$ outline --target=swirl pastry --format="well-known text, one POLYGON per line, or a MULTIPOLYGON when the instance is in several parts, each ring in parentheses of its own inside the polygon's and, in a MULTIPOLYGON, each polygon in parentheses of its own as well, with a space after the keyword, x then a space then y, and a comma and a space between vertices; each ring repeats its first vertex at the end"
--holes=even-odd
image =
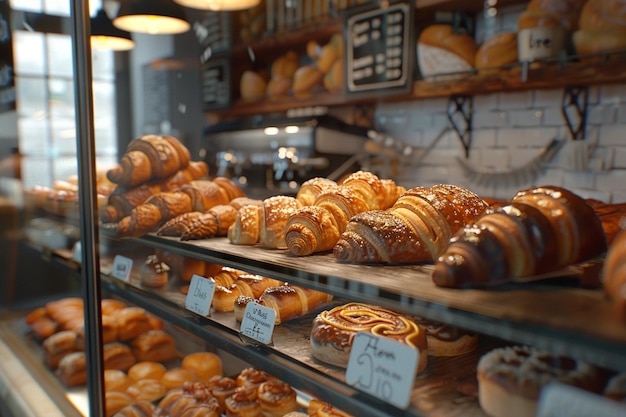
POLYGON ((298 406, 295 390, 288 384, 279 380, 273 379, 262 383, 258 388, 257 399, 261 408, 261 415, 264 417, 283 417, 286 413, 297 410, 298 406))
POLYGON ((537 410, 537 403, 542 387, 551 382, 557 382, 571 385, 594 392, 599 392, 602 386, 598 371, 595 367, 584 362, 562 357, 554 356, 547 352, 526 346, 515 346, 496 349, 489 352, 480 358, 477 368, 477 374, 479 386, 479 401, 482 408, 487 414, 493 417, 535 417, 537 410))
POLYGON ((220 405, 221 411, 225 410, 225 402, 226 398, 233 394, 238 386, 236 380, 232 378, 228 377, 220 377, 218 380, 214 381, 211 387, 211 392, 218 401, 220 405))
POLYGON ((226 417, 261 417, 261 407, 257 400, 257 387, 253 386, 248 387, 240 387, 230 396, 225 399, 225 413, 226 417))
POLYGON ((341 367, 346 367, 348 363, 353 341, 357 333, 363 331, 404 343, 418 350, 420 354, 417 372, 423 371, 427 364, 427 344, 426 333, 413 321, 407 317, 379 307, 358 303, 348 303, 320 313, 314 319, 310 337, 313 356, 320 361, 341 367))

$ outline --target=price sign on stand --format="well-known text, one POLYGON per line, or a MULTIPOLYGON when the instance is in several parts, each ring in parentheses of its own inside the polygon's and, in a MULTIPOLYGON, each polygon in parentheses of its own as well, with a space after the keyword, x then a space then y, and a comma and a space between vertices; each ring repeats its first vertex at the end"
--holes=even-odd
POLYGON ((83 262, 82 261, 82 248, 80 240, 73 245, 71 259, 76 262, 79 263, 83 262))
POLYGON ((209 279, 195 274, 192 277, 186 298, 185 307, 188 310, 205 317, 209 315, 215 288, 215 282, 213 279, 209 279))
POLYGON ((246 305, 240 328, 240 336, 243 340, 251 342, 257 342, 261 344, 268 345, 272 342, 272 338, 276 317, 276 312, 272 309, 261 305, 256 302, 251 302, 246 305))
POLYGON ((355 11, 348 16, 345 24, 347 32, 346 41, 346 76, 347 90, 348 94, 355 93, 377 92, 388 94, 394 91, 398 93, 410 92, 412 85, 412 70, 415 59, 411 41, 413 29, 412 2, 404 1, 382 7, 369 5, 355 11))
POLYGON ((201 95, 203 107, 204 110, 214 110, 228 108, 231 103, 231 68, 230 61, 223 59, 217 59, 202 64, 201 75, 202 80, 201 95))
POLYGON ((127 282, 130 280, 130 276, 132 269, 133 261, 129 258, 120 255, 116 255, 114 259, 113 268, 111 272, 111 276, 120 280, 127 282))
POLYGON ((584 390, 568 385, 557 383, 550 383, 543 388, 540 395, 536 417, 607 417, 626 416, 626 404, 618 402, 584 390))
POLYGON ((419 350, 383 337, 376 336, 365 332, 360 332, 355 336, 346 372, 346 379, 347 383, 382 400, 399 408, 404 409, 408 407, 419 358, 419 350))

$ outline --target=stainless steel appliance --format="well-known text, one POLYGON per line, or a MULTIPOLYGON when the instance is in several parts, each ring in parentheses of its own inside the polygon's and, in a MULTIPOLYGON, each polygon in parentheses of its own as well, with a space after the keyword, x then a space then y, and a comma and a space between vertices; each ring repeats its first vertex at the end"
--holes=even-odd
POLYGON ((319 117, 247 119, 242 121, 226 122, 208 127, 204 131, 206 158, 212 175, 229 177, 238 183, 250 197, 261 198, 276 194, 294 195, 301 183, 310 178, 321 176, 336 180, 346 173, 359 169, 357 155, 363 152, 367 137, 367 129, 347 124, 328 116, 319 117))

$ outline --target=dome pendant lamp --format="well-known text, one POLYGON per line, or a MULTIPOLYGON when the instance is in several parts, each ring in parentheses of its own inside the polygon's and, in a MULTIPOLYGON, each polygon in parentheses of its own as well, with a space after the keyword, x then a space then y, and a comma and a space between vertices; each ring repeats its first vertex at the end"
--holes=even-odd
POLYGON ((134 48, 135 44, 129 32, 116 28, 104 10, 100 8, 95 17, 91 18, 90 22, 91 26, 91 37, 90 35, 91 44, 94 49, 107 49, 117 51, 126 51, 134 48))
POLYGON ((190 23, 186 20, 184 8, 170 0, 122 0, 117 16, 113 21, 114 26, 120 29, 133 32, 152 34, 176 34, 185 32, 190 29, 190 23))
POLYGON ((173 0, 177 3, 190 8, 215 11, 228 11, 241 10, 253 7, 259 5, 261 0, 173 0))

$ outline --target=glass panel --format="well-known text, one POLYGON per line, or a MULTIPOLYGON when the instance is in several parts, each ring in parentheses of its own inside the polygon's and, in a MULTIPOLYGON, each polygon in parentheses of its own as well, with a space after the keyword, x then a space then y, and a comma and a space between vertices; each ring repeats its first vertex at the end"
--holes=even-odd
POLYGON ((115 72, 114 69, 114 55, 113 51, 93 48, 92 51, 92 65, 93 79, 100 80, 108 80, 113 81, 115 72))
POLYGON ((115 89, 113 84, 109 82, 93 82, 94 108, 94 112, 95 116, 94 120, 96 144, 96 153, 98 156, 103 155, 111 155, 116 154, 117 150, 116 129, 116 124, 115 89))
POLYGON ((74 105, 74 90, 72 81, 63 79, 52 79, 48 82, 50 98, 49 102, 51 119, 62 118, 75 118, 74 105))
POLYGON ((65 157, 61 158, 54 159, 53 170, 53 175, 55 180, 67 180, 74 176, 76 176, 78 172, 77 161, 76 157, 65 157))
POLYGON ((67 0, 45 0, 44 8, 44 12, 47 14, 61 16, 70 16, 71 11, 70 6, 71 2, 67 0))
POLYGON ((30 117, 40 119, 47 116, 47 100, 46 83, 43 78, 20 77, 16 77, 17 107, 18 114, 23 117, 30 117))
POLYGON ((19 147, 22 154, 27 155, 31 155, 44 156, 49 154, 49 123, 48 119, 18 118, 19 147))
POLYGON ((27 189, 37 186, 42 186, 51 187, 53 179, 52 176, 52 160, 41 157, 29 157, 31 156, 22 158, 22 179, 24 188, 27 189))
POLYGON ((67 35, 48 34, 47 37, 48 54, 49 76, 71 77, 73 74, 73 66, 72 49, 71 36, 67 35))
POLYGON ((14 42, 13 49, 16 74, 21 75, 32 75, 45 76, 44 45, 44 35, 40 33, 35 33, 23 31, 14 31, 14 42))
POLYGON ((18 10, 35 11, 40 12, 43 10, 42 5, 42 0, 10 0, 10 5, 12 9, 18 10))
POLYGON ((76 154, 76 129, 75 120, 72 118, 64 118, 56 117, 51 121, 52 133, 52 148, 55 155, 64 156, 76 154))

